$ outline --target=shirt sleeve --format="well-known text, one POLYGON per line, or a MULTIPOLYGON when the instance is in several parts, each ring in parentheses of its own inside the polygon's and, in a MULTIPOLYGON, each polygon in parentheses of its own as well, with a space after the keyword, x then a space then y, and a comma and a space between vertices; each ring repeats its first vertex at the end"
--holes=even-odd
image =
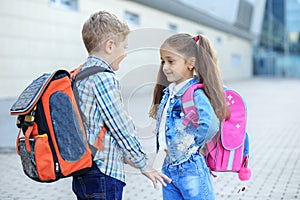
POLYGON ((202 90, 196 90, 195 93, 195 105, 197 109, 199 114, 199 118, 198 121, 199 127, 197 128, 196 139, 196 144, 198 144, 201 148, 215 136, 219 129, 220 122, 216 115, 212 106, 211 105, 209 100, 202 90))
POLYGON ((131 118, 127 113, 124 106, 118 81, 113 73, 105 72, 96 75, 94 81, 94 93, 96 97, 97 105, 99 107, 104 123, 107 127, 109 131, 115 139, 120 147, 124 152, 125 154, 139 169, 144 170, 147 165, 146 156, 144 152, 140 143, 135 136, 136 131, 133 122, 131 118))

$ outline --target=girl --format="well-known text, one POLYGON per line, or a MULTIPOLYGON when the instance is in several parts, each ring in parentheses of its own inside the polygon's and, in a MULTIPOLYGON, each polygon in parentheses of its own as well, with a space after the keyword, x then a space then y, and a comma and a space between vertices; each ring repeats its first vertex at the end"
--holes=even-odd
POLYGON ((221 121, 225 118, 227 105, 225 98, 216 56, 209 41, 205 36, 201 35, 193 37, 188 34, 175 34, 167 39, 160 48, 161 64, 154 92, 152 106, 150 112, 150 116, 156 119, 156 129, 158 145, 158 150, 167 152, 162 170, 164 174, 171 178, 172 182, 163 188, 163 199, 169 200, 170 199, 214 199, 214 194, 209 170, 206 164, 204 156, 200 153, 200 149, 217 133, 221 121), (203 89, 196 90, 194 94, 194 102, 199 114, 198 127, 193 126, 191 123, 184 127, 182 123, 184 116, 182 106, 181 97, 188 87, 196 83, 200 83, 204 84, 203 89))

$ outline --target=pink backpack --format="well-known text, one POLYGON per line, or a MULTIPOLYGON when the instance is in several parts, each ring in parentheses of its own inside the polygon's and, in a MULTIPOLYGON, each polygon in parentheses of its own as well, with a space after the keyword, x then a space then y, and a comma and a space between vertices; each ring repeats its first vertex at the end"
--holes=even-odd
MULTIPOLYGON (((247 114, 246 106, 241 96, 235 91, 228 88, 224 88, 226 99, 230 109, 230 117, 222 122, 220 127, 220 131, 215 135, 211 141, 206 144, 206 162, 211 171, 220 172, 237 172, 240 180, 250 180, 252 173, 248 167, 249 147, 249 140, 246 132, 247 114)), ((200 125, 197 123, 199 116, 196 108, 194 104, 194 91, 203 87, 203 84, 194 84, 183 94, 182 99, 183 110, 185 114, 185 117, 183 121, 183 125, 190 123, 197 127, 200 125)))

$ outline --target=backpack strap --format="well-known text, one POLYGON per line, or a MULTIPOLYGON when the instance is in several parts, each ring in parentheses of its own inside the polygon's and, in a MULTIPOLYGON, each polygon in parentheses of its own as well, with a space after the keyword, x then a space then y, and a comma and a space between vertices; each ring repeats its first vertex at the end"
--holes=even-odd
POLYGON ((84 79, 99 72, 111 72, 106 69, 102 67, 98 66, 95 66, 89 67, 85 69, 81 70, 83 66, 81 64, 79 67, 75 69, 70 72, 72 80, 73 90, 76 99, 80 98, 79 97, 78 90, 77 91, 76 82, 84 79))
POLYGON ((72 77, 73 81, 77 81, 82 80, 86 78, 99 72, 110 72, 110 71, 104 68, 99 66, 95 66, 89 67, 85 69, 81 70, 83 67, 83 65, 80 65, 80 66, 70 72, 71 76, 71 79, 72 77))
POLYGON ((198 127, 199 125, 198 123, 199 115, 195 106, 194 101, 194 91, 197 89, 203 88, 203 84, 201 84, 197 83, 190 86, 185 92, 182 97, 182 103, 183 111, 185 114, 184 120, 183 121, 183 125, 186 126, 187 126, 187 124, 191 122, 195 127, 198 127))
MULTIPOLYGON (((79 95, 78 90, 76 86, 76 82, 82 80, 83 80, 88 77, 99 72, 109 71, 106 69, 102 67, 97 66, 93 66, 86 69, 81 70, 83 66, 81 64, 80 66, 70 72, 72 81, 72 85, 74 96, 76 100, 78 105, 79 101, 78 103, 79 95)), ((82 114, 81 116, 83 116, 82 114)))
MULTIPOLYGON (((83 66, 81 64, 79 67, 70 72, 71 74, 73 87, 73 91, 78 107, 79 105, 79 95, 78 90, 76 86, 76 82, 82 80, 89 77, 90 76, 100 72, 110 72, 110 71, 104 68, 99 66, 95 66, 89 67, 85 69, 81 70, 83 66)), ((97 153, 97 150, 101 150, 100 151, 104 149, 103 143, 104 139, 104 134, 106 133, 107 129, 105 123, 104 125, 99 133, 97 138, 93 145, 89 143, 88 144, 93 156, 97 153)), ((85 123, 84 116, 80 108, 79 110, 83 123, 85 123)))
MULTIPOLYGON (((97 66, 93 66, 86 69, 81 70, 83 71, 78 72, 75 78, 75 81, 83 80, 84 79, 99 72, 110 72, 110 71, 102 67, 97 66)), ((82 69, 82 66, 81 67, 82 69)))

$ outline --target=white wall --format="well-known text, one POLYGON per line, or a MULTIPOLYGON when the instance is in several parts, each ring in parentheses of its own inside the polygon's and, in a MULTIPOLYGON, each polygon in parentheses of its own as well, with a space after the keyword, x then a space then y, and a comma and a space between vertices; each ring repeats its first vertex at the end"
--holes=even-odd
MULTIPOLYGON (((137 27, 131 27, 135 30, 143 28, 155 29, 159 30, 158 35, 149 34, 144 40, 156 41, 154 46, 158 48, 161 43, 168 34, 160 34, 160 31, 165 33, 169 23, 177 24, 180 32, 186 32, 191 34, 195 34, 199 32, 206 34, 212 41, 218 53, 220 60, 220 64, 223 74, 224 79, 231 79, 242 78, 251 76, 252 57, 251 52, 252 47, 250 42, 183 19, 131 2, 126 1, 114 0, 106 1, 102 0, 80 0, 79 11, 72 11, 58 8, 50 5, 50 0, 0 0, 0 20, 1 24, 0 33, 1 34, 0 41, 2 47, 0 50, 0 64, 1 68, 0 79, 0 99, 6 98, 15 98, 31 81, 42 73, 51 71, 58 68, 63 68, 72 69, 85 60, 86 54, 81 38, 81 31, 82 25, 91 13, 102 9, 109 10, 117 14, 118 16, 123 17, 125 10, 139 14, 141 19, 141 24, 137 27), (234 53, 240 56, 240 66, 233 67, 231 58, 234 53), (152 37, 156 39, 149 39, 152 37)), ((125 74, 134 67, 145 64, 145 58, 149 57, 147 62, 154 64, 159 61, 158 51, 152 50, 150 54, 148 50, 143 54, 141 51, 139 56, 134 56, 135 60, 130 62, 130 53, 128 56, 128 61, 123 62, 124 69, 119 72, 120 76, 125 74)))
MULTIPOLYGON (((91 14, 99 10, 109 10, 124 18, 125 10, 139 14, 141 23, 139 26, 132 26, 132 32, 129 38, 128 54, 117 73, 125 90, 134 95, 142 95, 140 87, 147 88, 149 93, 156 79, 156 74, 160 63, 159 48, 164 39, 171 34, 167 29, 169 23, 177 24, 179 32, 186 32, 192 35, 201 32, 210 38, 219 56, 219 62, 224 79, 239 79, 251 76, 252 47, 251 42, 223 32, 192 22, 131 2, 120 0, 79 0, 79 11, 72 11, 50 6, 50 0, 0 0, 0 42, 1 46, 0 51, 0 123, 0 136, 1 140, 0 147, 14 147, 17 130, 15 124, 15 116, 9 116, 9 109, 17 97, 29 83, 43 73, 52 71, 59 68, 73 69, 83 62, 87 55, 81 37, 81 29, 84 22, 91 14), (232 60, 232 55, 237 55, 241 60, 232 60)), ((148 107, 146 105, 143 114, 147 118, 148 107)), ((139 119, 145 123, 148 119, 139 119)), ((135 109, 136 102, 131 105, 135 109)), ((151 98, 146 104, 150 103, 151 98)))
MULTIPOLYGON (((126 60, 122 64, 126 66, 120 69, 119 73, 121 77, 136 66, 147 65, 151 66, 153 70, 158 70, 159 61, 159 53, 158 49, 160 45, 167 36, 174 33, 165 33, 169 23, 176 24, 178 27, 178 32, 185 32, 194 35, 200 32, 208 36, 212 42, 218 54, 221 71, 224 79, 238 79, 247 78, 252 75, 252 44, 251 42, 237 37, 230 34, 219 31, 206 26, 177 17, 145 6, 124 1, 117 5, 119 5, 121 9, 130 11, 140 15, 141 19, 141 23, 139 27, 133 26, 136 33, 133 40, 129 40, 129 48, 132 43, 142 42, 135 39, 138 38, 143 37, 143 39, 148 41, 148 46, 158 47, 156 52, 153 48, 151 51, 147 50, 144 52, 139 51, 139 56, 135 56, 136 52, 132 55, 129 53, 126 60), (240 55, 240 64, 237 66, 233 66, 232 61, 232 55, 240 55), (148 27, 146 33, 141 33, 143 27, 148 27)), ((153 73, 152 69, 151 72, 139 75, 140 79, 144 79, 148 80, 145 76, 153 73)), ((152 78, 155 81, 156 76, 152 78)), ((134 49, 134 47, 128 49, 134 49)))
POLYGON ((192 6, 199 10, 202 10, 207 13, 219 19, 227 22, 231 24, 234 24, 236 20, 237 12, 238 12, 239 0, 221 0, 223 1, 217 0, 208 0, 210 1, 204 0, 178 0, 187 3, 192 6))
POLYGON ((51 71, 59 67, 69 68, 79 63, 80 57, 85 55, 80 39, 80 34, 81 24, 84 19, 84 17, 76 12, 68 11, 55 8, 50 6, 48 0, 1 0, 0 5, 1 35, 0 64, 2 71, 0 75, 0 90, 1 91, 0 98, 13 97, 20 93, 23 88, 34 78, 38 76, 42 73, 51 71))

